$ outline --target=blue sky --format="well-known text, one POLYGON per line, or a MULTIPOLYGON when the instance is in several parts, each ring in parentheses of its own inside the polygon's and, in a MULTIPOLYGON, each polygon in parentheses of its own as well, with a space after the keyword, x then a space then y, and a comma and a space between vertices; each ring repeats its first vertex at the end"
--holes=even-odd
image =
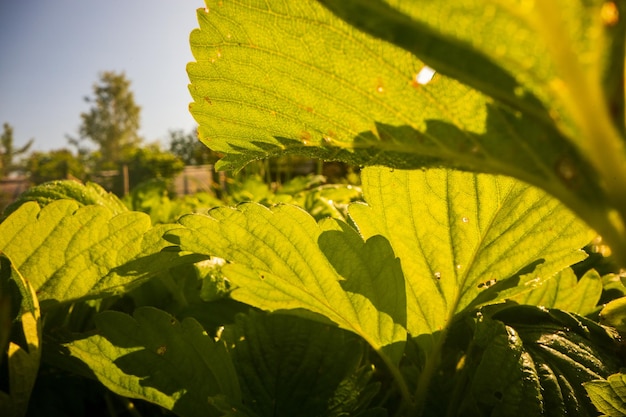
POLYGON ((188 83, 185 67, 192 58, 188 43, 189 33, 197 26, 196 9, 204 6, 203 0, 108 0, 104 1, 82 0, 0 0, 0 124, 7 122, 13 126, 15 145, 23 144, 31 138, 36 139, 33 149, 48 150, 68 147, 66 135, 76 135, 80 122, 80 113, 89 109, 83 98, 91 94, 99 73, 109 71, 125 72, 138 105, 142 107, 140 135, 148 142, 159 140, 165 145, 169 129, 191 130, 195 124, 188 111, 188 105, 191 100, 187 87, 188 83))

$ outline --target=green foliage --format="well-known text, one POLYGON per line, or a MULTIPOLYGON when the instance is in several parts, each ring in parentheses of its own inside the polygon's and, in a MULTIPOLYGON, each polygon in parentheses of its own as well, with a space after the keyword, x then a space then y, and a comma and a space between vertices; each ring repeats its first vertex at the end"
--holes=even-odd
POLYGON ((235 324, 225 329, 223 337, 230 345, 238 372, 241 377, 243 394, 253 412, 260 416, 314 416, 325 415, 332 416, 353 415, 366 409, 380 387, 370 382, 373 372, 364 365, 366 352, 361 341, 351 335, 336 328, 286 316, 252 313, 238 316, 235 324), (311 380, 310 376, 316 374, 317 378, 311 380))
POLYGON ((70 143, 74 145, 81 151, 81 142, 88 140, 97 145, 100 158, 98 165, 98 169, 114 169, 118 163, 126 157, 129 151, 135 148, 141 141, 138 132, 140 125, 140 107, 135 103, 134 95, 130 89, 130 82, 123 73, 116 73, 109 70, 100 74, 98 82, 93 86, 93 96, 84 98, 86 102, 92 104, 89 111, 81 114, 81 122, 78 138, 70 138, 70 143))
POLYGON ((174 155, 168 152, 161 150, 158 145, 151 145, 133 149, 129 156, 125 161, 128 166, 132 187, 150 179, 170 179, 183 170, 184 166, 184 162, 174 155))
POLYGON ((598 273, 594 270, 589 270, 579 279, 569 267, 559 272, 555 277, 529 292, 510 298, 521 304, 535 305, 564 310, 586 316, 591 314, 597 312, 600 299, 603 288, 602 279, 598 273))
POLYGON ((593 237, 585 226, 556 201, 536 189, 505 178, 443 170, 409 171, 368 168, 363 171, 363 187, 367 205, 353 204, 348 211, 360 234, 345 223, 328 219, 316 224, 311 216, 293 206, 279 205, 269 209, 253 204, 211 210, 208 216, 198 214, 182 217, 179 222, 189 230, 176 229, 168 233, 168 239, 187 251, 218 256, 231 262, 222 268, 224 274, 236 287, 230 295, 237 300, 266 310, 286 312, 323 321, 328 320, 363 337, 380 355, 392 372, 399 378, 405 399, 410 401, 409 383, 402 380, 398 363, 408 332, 425 358, 415 397, 418 409, 424 406, 429 383, 439 365, 443 343, 452 323, 462 314, 486 303, 493 303, 540 285, 559 271, 586 256, 578 249, 593 237))
POLYGON ((504 6, 492 3, 485 7, 470 1, 406 2, 304 1, 296 8, 278 0, 261 5, 207 1, 207 7, 198 11, 200 28, 191 33, 191 45, 196 61, 188 65, 193 100, 191 110, 199 125, 199 136, 209 147, 226 155, 219 166, 237 168, 254 159, 292 153, 327 159, 340 159, 355 164, 382 164, 397 168, 418 168, 445 165, 475 171, 510 175, 536 185, 555 195, 603 235, 618 257, 626 256, 626 184, 626 157, 623 142, 623 51, 626 20, 611 17, 624 14, 616 3, 597 0, 586 2, 561 0, 504 6), (428 84, 416 79, 426 64, 439 71, 428 84))
POLYGON ((214 164, 219 158, 219 156, 201 143, 198 138, 195 128, 192 132, 186 134, 181 130, 174 130, 169 132, 169 151, 183 161, 185 165, 195 165, 214 164))
POLYGON ((161 179, 145 183, 128 198, 131 210, 97 186, 63 182, 35 187, 14 206, 0 225, 0 345, 3 349, 0 404, 9 415, 23 415, 32 389, 35 413, 50 415, 52 408, 40 400, 51 385, 49 375, 82 381, 107 400, 109 414, 117 415, 113 402, 145 415, 308 416, 583 416, 624 414, 624 360, 620 334, 626 330, 626 291, 620 271, 608 260, 582 262, 601 242, 591 225, 611 248, 617 265, 626 266, 626 157, 624 149, 624 5, 604 0, 495 3, 466 0, 423 2, 305 0, 301 1, 227 2, 210 0, 198 13, 200 27, 190 35, 195 61, 188 66, 200 139, 224 157, 218 165, 235 169, 260 158, 301 156, 363 165, 360 187, 322 184, 318 176, 296 178, 275 189, 252 175, 233 185, 219 201, 201 195, 174 201, 161 179), (422 79, 426 65, 438 71, 431 80, 422 79))
POLYGON ((168 250, 168 244, 160 237, 174 225, 152 227, 149 218, 143 213, 126 211, 116 214, 107 207, 96 205, 79 206, 78 202, 70 200, 58 200, 41 208, 34 202, 26 202, 0 224, 0 251, 10 257, 15 267, 26 276, 36 291, 40 301, 48 301, 53 304, 68 302, 84 298, 100 298, 104 296, 125 291, 150 277, 178 264, 198 262, 202 257, 168 250))
POLYGON ((85 178, 86 172, 85 167, 80 160, 67 149, 60 149, 47 152, 34 152, 30 154, 26 161, 26 169, 30 176, 30 180, 36 185, 55 180, 60 180, 67 179, 71 177, 81 179, 85 178))
POLYGON ((609 376, 606 380, 599 380, 585 383, 584 386, 594 404, 603 415, 614 417, 621 417, 626 415, 626 375, 622 373, 609 376))
POLYGON ((175 411, 180 416, 222 416, 222 402, 238 404, 241 396, 239 385, 232 363, 223 342, 215 342, 194 319, 188 318, 180 322, 166 313, 150 307, 136 309, 133 317, 117 312, 105 312, 96 317, 97 334, 71 343, 67 346, 71 354, 86 363, 105 386, 118 393, 133 398, 141 398, 175 411), (160 372, 153 372, 156 367, 160 372))
POLYGON ((63 199, 70 199, 78 203, 80 207, 87 205, 97 205, 106 207, 116 214, 127 211, 126 206, 114 195, 109 193, 96 183, 88 183, 84 185, 76 181, 64 180, 59 181, 55 181, 32 187, 25 192, 12 204, 6 208, 3 214, 5 217, 10 214, 26 202, 31 201, 35 201, 42 207, 52 202, 63 199))
POLYGON ((622 363, 614 353, 616 337, 598 324, 571 313, 531 306, 511 306, 503 308, 486 309, 470 319, 459 323, 446 344, 444 359, 444 374, 438 375, 438 383, 443 385, 442 390, 450 389, 453 395, 450 402, 456 406, 453 414, 443 398, 429 399, 435 408, 440 407, 442 414, 465 416, 472 415, 509 415, 554 416, 566 415, 589 416, 596 415, 596 411, 584 390, 583 383, 598 378, 605 378, 622 363), (459 359, 459 350, 465 352, 459 359))
POLYGON ((0 389, 0 411, 2 415, 13 416, 22 416, 26 414, 31 393, 38 371, 42 350, 42 327, 40 310, 36 295, 30 284, 14 267, 9 259, 5 255, 0 255, 0 298, 2 308, 0 314, 2 314, 0 326, 1 334, 0 345, 3 355, 0 359, 8 373, 6 383, 1 387, 8 390, 0 389))

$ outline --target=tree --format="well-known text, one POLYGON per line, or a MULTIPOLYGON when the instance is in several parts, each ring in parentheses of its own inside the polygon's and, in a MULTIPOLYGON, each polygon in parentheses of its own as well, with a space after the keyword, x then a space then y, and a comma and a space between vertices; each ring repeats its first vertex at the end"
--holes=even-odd
POLYGON ((169 146, 170 152, 177 156, 179 158, 187 165, 195 165, 214 164, 219 158, 219 154, 211 150, 199 141, 196 129, 186 134, 180 128, 179 130, 170 130, 169 146))
POLYGON ((0 138, 0 178, 8 176, 13 171, 20 167, 15 162, 15 157, 26 153, 32 145, 34 141, 34 139, 29 140, 25 145, 20 148, 15 149, 13 142, 13 127, 8 123, 3 123, 3 132, 0 138))
POLYGON ((184 169, 184 162, 176 156, 169 152, 162 150, 158 144, 150 144, 141 148, 136 148, 129 157, 127 161, 131 188, 142 182, 155 178, 162 179, 171 179, 184 169))
POLYGON ((99 82, 93 85, 93 97, 86 97, 85 101, 92 105, 89 111, 81 114, 82 123, 79 129, 80 138, 69 138, 70 143, 80 149, 80 141, 89 140, 98 145, 101 158, 98 165, 100 169, 106 169, 115 168, 119 162, 129 155, 129 152, 141 142, 138 132, 140 125, 140 108, 135 102, 133 93, 130 89, 130 82, 123 73, 105 72, 100 75, 99 82))
POLYGON ((75 178, 83 179, 85 172, 85 167, 77 157, 72 154, 72 152, 66 149, 60 149, 47 152, 33 152, 26 161, 26 168, 30 174, 30 178, 33 183, 38 184, 49 181, 62 179, 75 178))

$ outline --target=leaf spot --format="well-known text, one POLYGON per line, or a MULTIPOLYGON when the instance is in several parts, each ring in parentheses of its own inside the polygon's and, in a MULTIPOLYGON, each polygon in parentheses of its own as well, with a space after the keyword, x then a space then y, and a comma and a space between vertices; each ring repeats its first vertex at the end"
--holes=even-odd
POLYGON ((467 224, 469 222, 469 218, 467 217, 463 217, 462 220, 462 222, 467 224))
POLYGON ((557 173, 560 178, 565 181, 568 182, 574 179, 576 175, 576 170, 573 162, 569 157, 564 157, 557 162, 557 173))
POLYGON ((497 281, 495 278, 478 284, 478 288, 481 289, 485 289, 490 287, 494 285, 497 281))
POLYGON ((156 351, 157 354, 162 356, 163 355, 166 353, 167 349, 168 348, 164 345, 158 347, 156 351))
POLYGON ((439 272, 435 272, 434 274, 434 278, 438 280, 441 279, 441 273, 439 272))
POLYGON ((436 72, 431 68, 427 66, 425 66, 416 74, 415 79, 415 83, 419 85, 425 85, 429 83, 433 78, 436 72))
POLYGON ((613 26, 617 24, 619 20, 619 11, 615 3, 616 2, 608 1, 603 4, 600 11, 602 23, 608 27, 613 26))

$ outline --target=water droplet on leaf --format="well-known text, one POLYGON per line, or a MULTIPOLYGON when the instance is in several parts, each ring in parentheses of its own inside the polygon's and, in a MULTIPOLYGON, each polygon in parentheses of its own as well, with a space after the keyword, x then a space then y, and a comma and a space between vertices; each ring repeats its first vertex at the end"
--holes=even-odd
POLYGON ((576 169, 572 160, 568 157, 564 157, 558 161, 557 166, 557 173, 559 177, 563 180, 567 182, 571 181, 576 175, 576 169))
POLYGON ((433 78, 436 72, 436 71, 431 68, 427 66, 424 66, 415 77, 415 82, 420 85, 425 85, 429 83, 433 78))

